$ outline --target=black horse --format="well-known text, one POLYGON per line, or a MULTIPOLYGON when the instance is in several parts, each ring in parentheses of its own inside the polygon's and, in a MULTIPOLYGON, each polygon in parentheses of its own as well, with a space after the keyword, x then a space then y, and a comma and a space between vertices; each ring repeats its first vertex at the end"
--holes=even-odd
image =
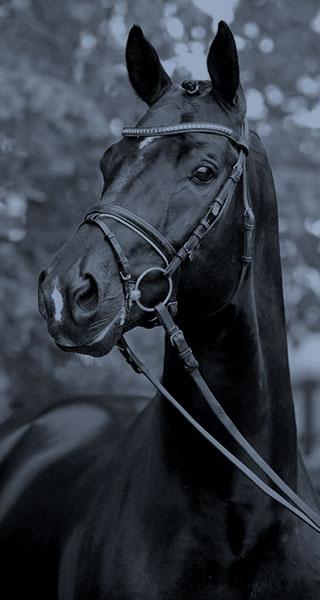
MULTIPOLYGON (((59 406, 31 419, 27 415, 5 425, 1 440, 1 592, 3 598, 137 600, 320 599, 320 538, 312 530, 264 494, 228 462, 159 394, 117 440, 112 437, 107 413, 101 406, 79 401, 59 406)), ((191 261, 185 261, 173 279, 178 302, 177 319, 200 364, 202 375, 240 431, 275 471, 315 509, 319 506, 299 455, 288 364, 277 224, 277 208, 271 172, 263 145, 256 134, 250 130, 246 177, 235 185, 234 193, 191 261), (243 273, 243 185, 256 219, 252 265, 243 273)), ((130 311, 119 271, 125 259, 115 245, 120 240, 135 280, 146 268, 163 266, 162 258, 144 239, 115 219, 106 235, 90 219, 79 228, 39 278, 40 309, 57 344, 65 350, 95 355, 106 354, 129 328, 154 325, 154 314, 142 311, 132 294, 130 311)), ((239 155, 239 144, 225 136, 192 131, 173 136, 126 138, 106 150, 101 162, 105 188, 95 211, 106 212, 117 205, 149 223, 168 240, 175 251, 182 246, 221 189, 239 155)), ((150 105, 139 126, 145 128, 162 125, 214 123, 241 136, 245 112, 234 39, 226 24, 221 23, 208 55, 209 81, 174 85, 160 64, 157 54, 136 25, 130 32, 127 47, 127 64, 130 81, 138 95, 150 105)), ((167 341, 163 384, 204 428, 242 459, 244 455, 224 432, 167 341)), ((143 281, 143 305, 153 306, 166 295, 167 280, 155 271, 143 281)))

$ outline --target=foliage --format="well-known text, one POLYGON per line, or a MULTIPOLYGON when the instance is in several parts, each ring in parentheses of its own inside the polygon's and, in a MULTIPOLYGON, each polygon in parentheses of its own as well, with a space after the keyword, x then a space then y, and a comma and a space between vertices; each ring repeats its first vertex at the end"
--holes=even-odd
MULTIPOLYGON (((311 0, 269 0, 172 1, 124 0, 58 0, 51 2, 36 0, 12 0, 0 4, 0 163, 1 167, 0 202, 1 315, 2 349, 0 364, 0 386, 3 413, 8 405, 24 404, 79 392, 112 390, 150 393, 150 388, 127 370, 120 383, 115 375, 120 359, 117 354, 94 360, 62 355, 53 345, 37 312, 36 290, 38 273, 75 227, 88 204, 99 194, 101 182, 97 163, 105 148, 118 137, 123 123, 133 124, 145 109, 129 88, 124 65, 124 48, 127 32, 132 23, 139 22, 157 48, 166 66, 178 81, 189 71, 201 77, 205 68, 205 53, 220 17, 226 17, 232 24, 240 54, 243 83, 247 94, 249 114, 269 150, 279 195, 283 261, 289 333, 295 345, 299 345, 308 334, 320 331, 319 311, 320 279, 318 271, 320 242, 319 195, 315 174, 320 161, 319 45, 320 19, 317 3, 311 0)), ((157 333, 133 337, 140 352, 150 355, 157 333)), ((154 364, 159 362, 155 352, 154 364)))

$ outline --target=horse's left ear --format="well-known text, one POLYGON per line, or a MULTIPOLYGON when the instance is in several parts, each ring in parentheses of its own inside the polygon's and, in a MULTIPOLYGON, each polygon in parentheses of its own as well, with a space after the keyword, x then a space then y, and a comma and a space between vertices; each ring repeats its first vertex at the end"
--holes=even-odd
POLYGON ((218 30, 209 50, 207 62, 208 71, 213 85, 213 94, 216 90, 224 101, 230 104, 234 104, 239 86, 239 68, 238 55, 234 38, 230 29, 224 21, 219 21, 218 30))
POLYGON ((151 44, 145 37, 140 27, 134 24, 129 33, 126 49, 126 61, 129 78, 132 85, 139 97, 150 105, 156 101, 172 83, 169 76, 161 65, 157 52, 151 44))

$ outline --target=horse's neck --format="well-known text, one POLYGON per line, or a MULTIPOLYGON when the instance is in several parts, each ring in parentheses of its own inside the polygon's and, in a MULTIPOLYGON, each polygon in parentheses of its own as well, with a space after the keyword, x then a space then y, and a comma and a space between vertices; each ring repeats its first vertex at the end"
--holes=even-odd
MULTIPOLYGON (((240 430, 257 450, 289 485, 296 488, 296 434, 286 354, 284 322, 279 332, 279 321, 266 319, 259 322, 254 305, 246 300, 242 310, 232 315, 232 310, 225 310, 225 321, 221 314, 218 320, 212 320, 207 323, 195 323, 194 331, 188 330, 188 340, 199 360, 201 373, 212 390, 240 430)), ((161 462, 161 472, 166 485, 176 490, 174 501, 181 510, 185 511, 187 505, 196 535, 214 552, 219 539, 225 552, 221 555, 222 565, 231 553, 249 553, 265 539, 261 532, 281 532, 275 526, 279 518, 287 519, 288 513, 278 513, 277 506, 213 449, 164 399, 155 408, 154 428, 152 432, 153 446, 161 462)), ((170 391, 193 415, 203 426, 214 434, 241 458, 245 458, 223 431, 174 355, 171 348, 167 348, 165 361, 164 384, 170 391)))
MULTIPOLYGON (((259 320, 255 305, 247 296, 240 310, 231 307, 216 319, 194 323, 194 329, 189 329, 187 333, 188 341, 199 361, 201 374, 228 414, 257 451, 261 453, 287 482, 295 486, 296 466, 296 432, 287 359, 285 331, 283 319, 277 318, 273 307, 273 316, 269 316, 268 310, 259 320)), ((164 384, 179 401, 209 430, 221 437, 221 428, 187 373, 183 369, 172 349, 168 346, 166 352, 164 378, 164 384)), ((183 418, 175 414, 175 410, 163 404, 161 409, 164 431, 170 446, 183 446, 185 454, 184 465, 190 452, 192 462, 197 451, 194 445, 198 436, 190 442, 190 427, 183 424, 183 418)), ((201 443, 201 448, 206 452, 202 458, 208 463, 208 448, 201 443)), ((223 436, 226 441, 230 446, 230 438, 223 436)), ((171 447, 168 454, 173 456, 171 447)), ((230 472, 235 468, 230 466, 230 472)), ((224 468, 224 478, 227 472, 224 468)))
MULTIPOLYGON (((185 320, 184 330, 188 341, 198 359, 202 376, 241 432, 287 483, 295 489, 297 464, 296 451, 296 430, 289 373, 279 251, 276 221, 277 216, 274 202, 272 219, 269 215, 262 215, 262 219, 269 221, 271 235, 261 235, 260 247, 255 248, 255 262, 250 268, 243 286, 235 302, 215 317, 200 320, 195 316, 185 320)), ((243 475, 236 473, 234 467, 226 463, 176 411, 163 400, 157 409, 158 439, 161 446, 161 454, 170 474, 174 473, 189 486, 195 486, 195 494, 205 491, 221 498, 238 487, 239 493, 235 495, 245 501, 247 496, 253 499, 256 494, 251 483, 243 485, 243 475)), ((242 454, 222 429, 176 357, 172 348, 167 344, 164 373, 164 385, 201 423, 204 427, 216 435, 243 459, 242 454)), ((272 178, 268 188, 262 179, 261 186, 272 196, 272 178)), ((257 505, 261 505, 261 493, 257 492, 257 505)), ((269 173, 264 169, 267 178, 269 173)))

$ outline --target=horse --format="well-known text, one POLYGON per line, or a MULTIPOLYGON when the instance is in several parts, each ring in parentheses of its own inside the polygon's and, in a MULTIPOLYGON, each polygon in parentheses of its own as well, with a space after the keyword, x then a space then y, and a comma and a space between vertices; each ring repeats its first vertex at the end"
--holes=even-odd
POLYGON ((160 391, 131 424, 112 437, 105 408, 87 399, 54 406, 34 417, 19 417, 5 425, 1 438, 2 486, 0 507, 1 585, 5 599, 26 597, 66 600, 177 600, 267 600, 279 598, 317 600, 320 596, 319 533, 274 499, 268 473, 277 473, 290 496, 296 493, 316 512, 320 507, 299 453, 289 372, 278 234, 277 205, 272 175, 265 149, 257 134, 246 126, 244 95, 240 83, 238 58, 234 37, 226 23, 220 22, 207 56, 209 80, 173 83, 161 64, 157 52, 137 25, 130 30, 126 50, 127 72, 135 93, 149 105, 136 128, 125 128, 122 139, 107 149, 100 162, 104 181, 102 196, 39 278, 39 307, 51 335, 61 350, 99 356, 107 353, 117 344, 136 371, 148 372, 123 341, 125 333, 137 326, 151 327, 163 324, 167 332, 162 383, 155 383, 160 391), (258 480, 255 467, 268 464, 269 471, 258 480), (219 398, 221 411, 212 412, 215 397, 219 398))

